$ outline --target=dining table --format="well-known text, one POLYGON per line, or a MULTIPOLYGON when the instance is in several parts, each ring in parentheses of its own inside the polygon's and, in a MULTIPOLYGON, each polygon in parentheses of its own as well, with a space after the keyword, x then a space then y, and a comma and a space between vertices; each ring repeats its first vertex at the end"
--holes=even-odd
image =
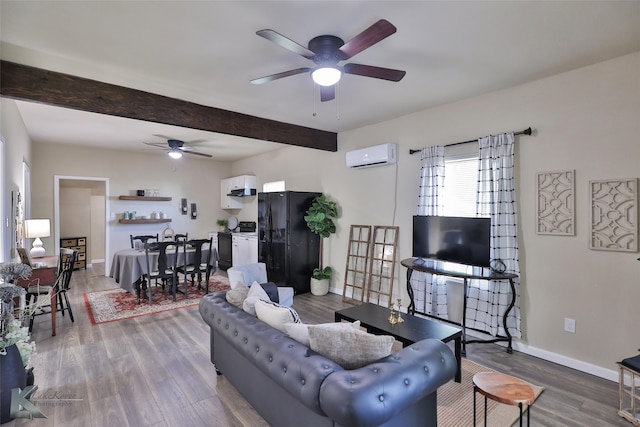
MULTIPOLYGON (((115 252, 113 258, 111 265, 110 275, 119 285, 123 289, 133 294, 136 294, 135 283, 140 281, 143 275, 147 273, 147 264, 145 250, 133 249, 128 248, 121 250, 115 252)), ((150 258, 149 263, 152 267, 157 265, 159 255, 159 251, 149 251, 150 258)), ((191 248, 187 248, 186 253, 186 264, 192 263, 195 249, 191 248)), ((177 266, 185 264, 185 251, 181 249, 178 253, 177 266)), ((209 249, 203 249, 201 262, 206 263, 209 255, 209 249)), ((173 264, 174 253, 167 253, 167 260, 169 264, 173 264)))

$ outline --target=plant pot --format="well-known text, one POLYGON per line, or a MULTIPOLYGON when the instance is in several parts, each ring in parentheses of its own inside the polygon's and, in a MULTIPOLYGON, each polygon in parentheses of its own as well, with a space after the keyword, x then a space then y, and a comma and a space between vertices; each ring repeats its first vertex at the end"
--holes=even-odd
POLYGON ((10 411, 12 390, 16 388, 24 389, 26 386, 27 377, 20 353, 15 344, 6 348, 6 355, 0 355, 0 376, 2 380, 0 382, 0 423, 3 424, 11 420, 10 411))
POLYGON ((320 279, 310 278, 310 290, 313 295, 319 296, 326 295, 329 289, 329 279, 324 279, 318 280, 320 279))

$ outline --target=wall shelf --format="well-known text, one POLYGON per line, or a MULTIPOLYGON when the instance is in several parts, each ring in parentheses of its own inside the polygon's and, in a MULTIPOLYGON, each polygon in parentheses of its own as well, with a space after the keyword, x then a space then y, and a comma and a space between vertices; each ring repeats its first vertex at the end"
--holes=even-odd
POLYGON ((147 201, 171 201, 173 197, 151 196, 130 196, 123 195, 119 196, 120 201, 121 200, 126 200, 147 201))
POLYGON ((164 218, 166 219, 128 219, 130 220, 124 219, 119 219, 118 222, 122 224, 148 224, 167 223, 173 221, 170 219, 164 218))

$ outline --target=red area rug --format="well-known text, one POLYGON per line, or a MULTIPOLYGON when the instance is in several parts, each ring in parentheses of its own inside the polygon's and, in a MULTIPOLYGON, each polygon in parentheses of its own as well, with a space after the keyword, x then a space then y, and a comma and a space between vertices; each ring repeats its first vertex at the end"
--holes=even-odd
MULTIPOLYGON (((198 290, 196 286, 189 286, 188 299, 184 295, 178 292, 175 303, 169 291, 163 293, 161 286, 152 286, 152 304, 148 305, 148 297, 141 298, 141 304, 137 306, 137 296, 119 288, 85 293, 83 296, 90 320, 93 325, 122 320, 172 310, 198 305, 201 297, 205 295, 205 290, 198 290)), ((209 293, 230 289, 227 277, 214 275, 209 281, 209 293)))

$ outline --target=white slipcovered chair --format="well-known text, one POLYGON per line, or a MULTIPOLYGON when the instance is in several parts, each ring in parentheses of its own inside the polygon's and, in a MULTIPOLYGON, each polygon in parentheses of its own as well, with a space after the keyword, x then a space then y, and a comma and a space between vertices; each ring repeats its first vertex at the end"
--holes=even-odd
MULTIPOLYGON (((263 263, 254 263, 228 268, 227 273, 229 282, 231 289, 235 288, 239 284, 243 284, 249 287, 255 282, 262 284, 268 282, 267 276, 266 265, 263 263)), ((287 306, 291 306, 293 303, 294 289, 291 287, 278 287, 278 292, 279 304, 287 306)))

